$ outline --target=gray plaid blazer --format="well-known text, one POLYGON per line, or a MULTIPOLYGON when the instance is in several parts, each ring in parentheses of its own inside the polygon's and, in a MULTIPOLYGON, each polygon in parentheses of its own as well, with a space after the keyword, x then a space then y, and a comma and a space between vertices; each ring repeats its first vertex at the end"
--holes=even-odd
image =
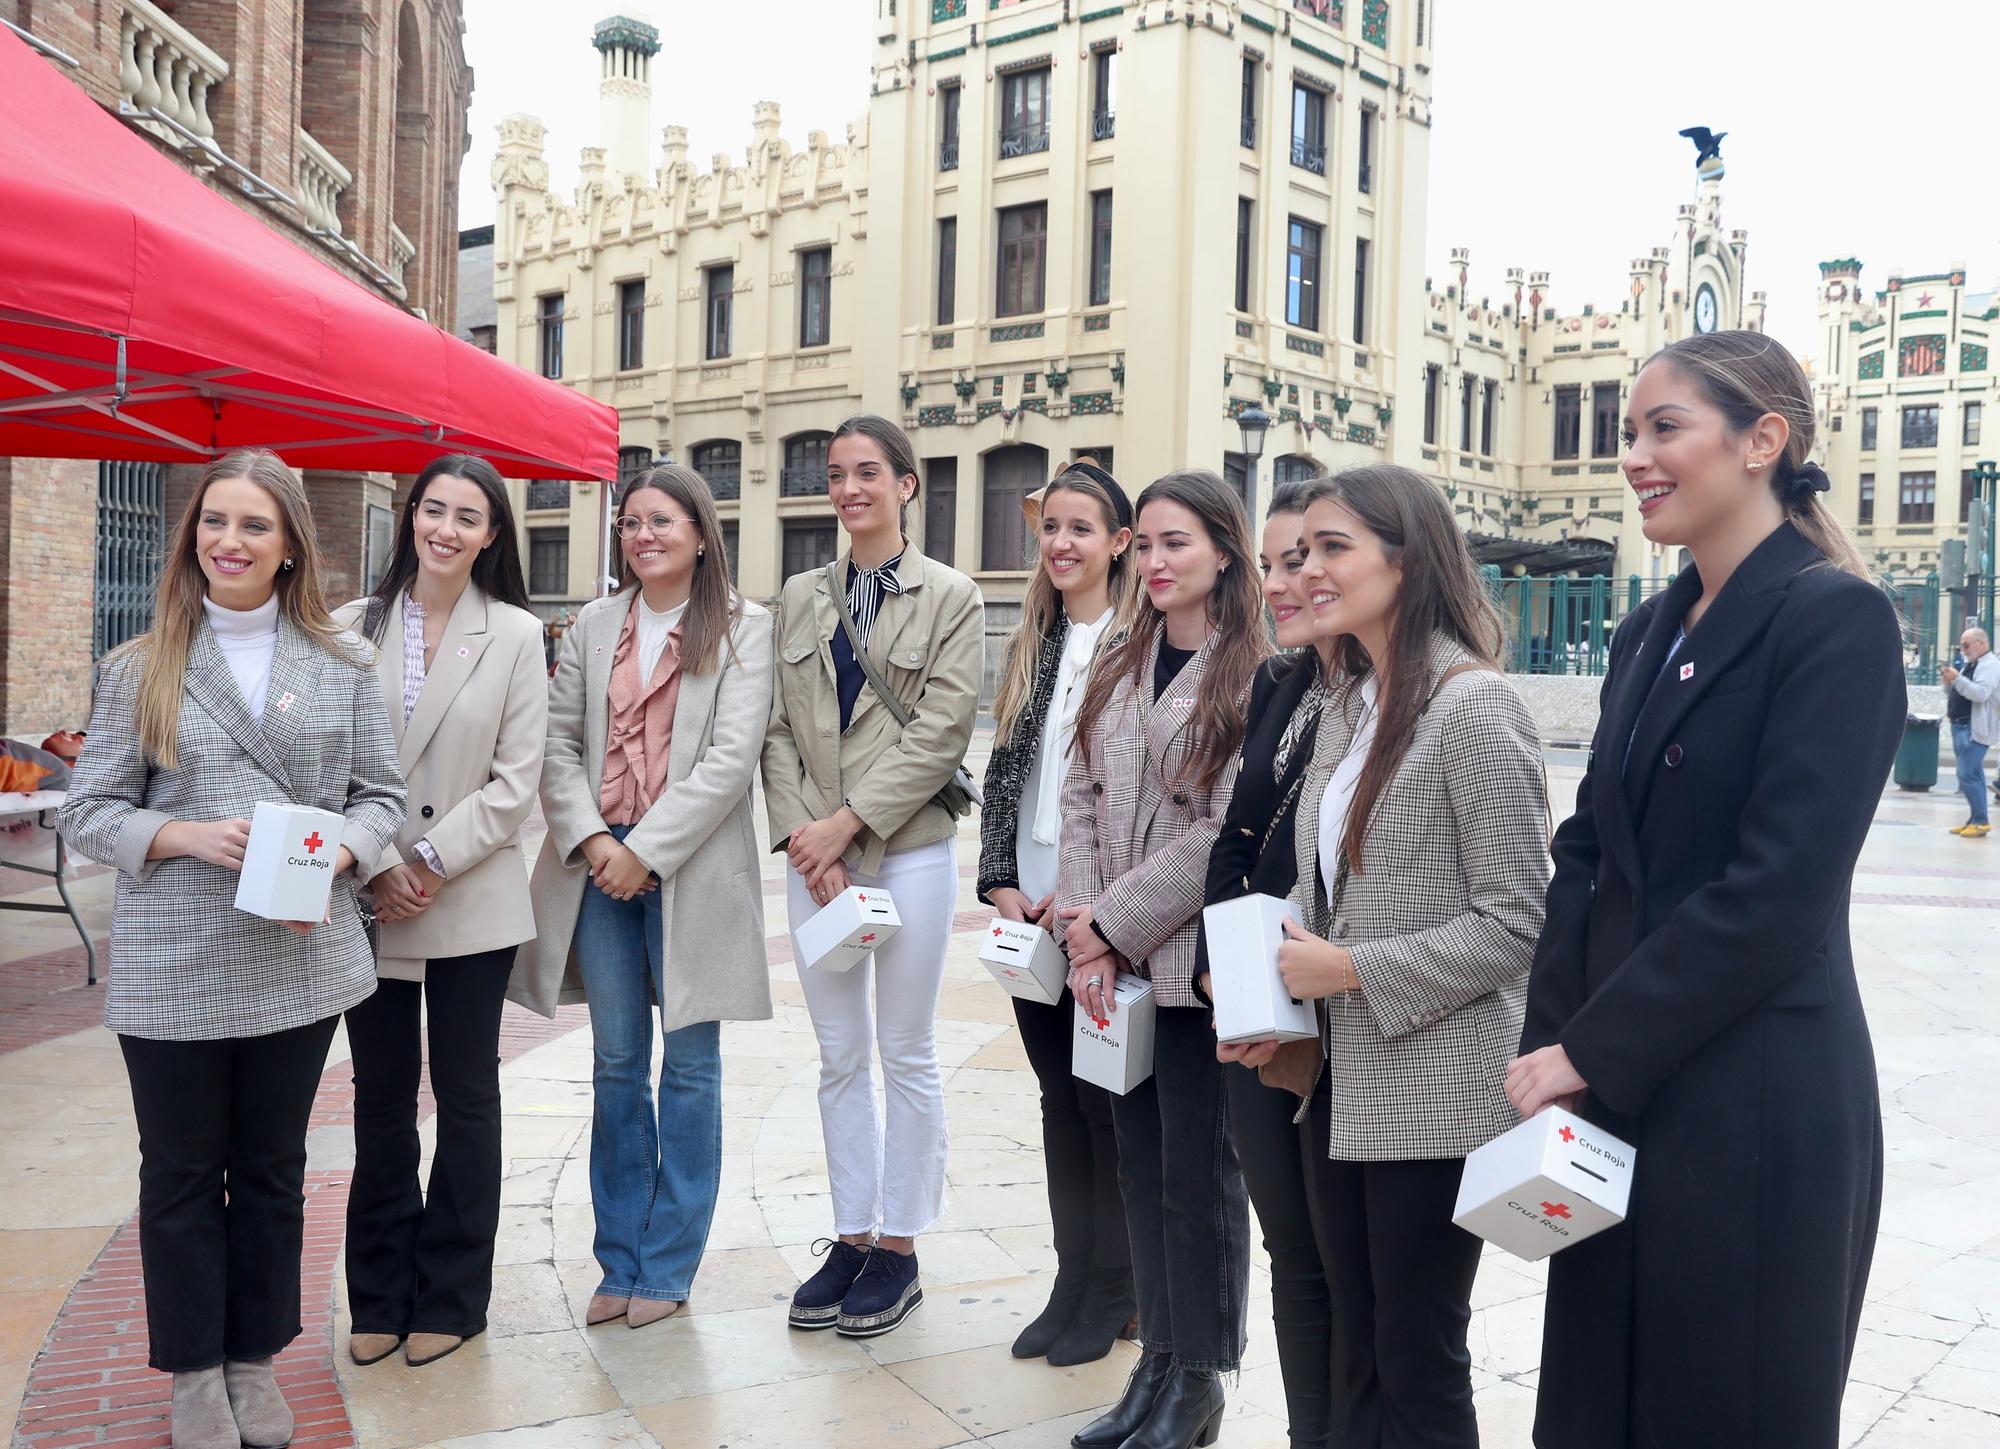
POLYGON ((1058 909, 1092 907, 1094 921, 1127 964, 1153 981, 1160 1006, 1203 1006, 1192 987, 1209 855, 1228 805, 1241 760, 1234 747, 1228 765, 1210 790, 1180 779, 1190 751, 1189 725, 1199 685, 1217 639, 1213 633, 1156 702, 1151 696, 1160 632, 1139 675, 1122 677, 1090 734, 1088 766, 1079 758, 1070 763, 1063 782, 1058 909))
POLYGON ((1504 1092, 1504 1074, 1519 1041, 1529 966, 1542 925, 1550 863, 1547 783, 1538 734, 1526 706, 1505 675, 1482 669, 1437 682, 1471 656, 1442 634, 1431 650, 1432 699, 1390 784, 1373 813, 1360 871, 1347 873, 1337 900, 1327 902, 1319 857, 1320 809, 1332 776, 1347 751, 1363 705, 1358 680, 1338 687, 1322 718, 1297 809, 1296 842, 1300 874, 1292 903, 1307 928, 1349 949, 1362 988, 1325 1001, 1327 1065, 1332 1098, 1330 1156, 1341 1161, 1462 1157, 1519 1122, 1504 1092))
POLYGON ((156 1040, 203 1040, 274 1033, 334 1016, 367 997, 375 987, 375 964, 348 875, 335 878, 328 922, 307 934, 233 909, 237 874, 193 857, 146 860, 152 839, 168 821, 249 818, 257 801, 290 802, 344 814, 344 838, 364 874, 404 824, 405 789, 378 679, 361 642, 347 635, 355 660, 342 659, 282 617, 262 721, 252 719, 205 618, 193 644, 182 696, 174 770, 162 770, 143 756, 133 721, 144 654, 130 653, 110 661, 100 679, 85 747, 58 821, 65 841, 85 856, 117 867, 105 1025, 117 1032, 156 1040))

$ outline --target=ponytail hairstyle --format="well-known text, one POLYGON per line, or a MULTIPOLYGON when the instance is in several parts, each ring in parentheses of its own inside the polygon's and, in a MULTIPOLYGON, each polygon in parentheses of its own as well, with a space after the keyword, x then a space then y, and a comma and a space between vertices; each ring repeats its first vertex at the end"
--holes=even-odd
MULTIPOLYGON (((993 704, 997 745, 1010 743, 1013 729, 1032 697, 1041 642, 1048 637, 1065 608, 1038 550, 1035 570, 1023 602, 1021 618, 1008 642, 1002 673, 993 704)), ((1129 502, 1110 474, 1090 462, 1067 464, 1043 492, 1043 503, 1056 492, 1071 491, 1089 498, 1097 505, 1107 535, 1131 526, 1134 516, 1129 502)), ((1124 629, 1137 594, 1137 572, 1130 546, 1111 559, 1107 582, 1113 621, 1104 638, 1107 643, 1124 629)))
POLYGON ((279 615, 339 659, 356 664, 365 662, 350 637, 331 617, 325 605, 321 562, 310 504, 302 480, 269 449, 237 449, 215 460, 204 471, 175 526, 159 576, 151 629, 114 651, 112 659, 134 654, 142 659, 135 709, 136 730, 143 752, 163 771, 176 768, 176 738, 186 671, 204 616, 207 582, 196 553, 198 528, 209 487, 224 479, 245 479, 273 499, 291 565, 277 572, 274 583, 279 615))
POLYGON ((1400 570, 1384 660, 1372 660, 1351 635, 1340 638, 1334 657, 1335 674, 1355 680, 1373 671, 1386 680, 1376 735, 1350 805, 1340 853, 1358 874, 1372 814, 1396 775, 1432 693, 1432 643, 1439 634, 1449 638, 1474 659, 1498 671, 1504 645, 1503 621, 1478 573, 1465 540, 1440 489, 1425 477, 1399 465, 1361 465, 1306 485, 1306 504, 1330 500, 1355 515, 1380 542, 1388 562, 1400 570))
POLYGON ((1769 480, 1789 522, 1822 554, 1829 565, 1863 579, 1870 577, 1864 560, 1842 526, 1822 504, 1819 495, 1831 487, 1827 474, 1808 457, 1815 439, 1816 421, 1810 386, 1801 366, 1779 342, 1761 333, 1742 329, 1693 335, 1659 350, 1649 362, 1664 362, 1692 384, 1722 413, 1729 431, 1740 435, 1768 413, 1785 419, 1789 437, 1769 480))
POLYGON ((902 478, 909 477, 917 484, 900 506, 900 525, 907 536, 908 507, 920 494, 921 480, 914 448, 906 432, 890 419, 874 414, 855 414, 842 421, 828 438, 829 453, 834 442, 844 437, 857 436, 868 439, 875 444, 895 479, 899 494, 902 478))
MULTIPOLYGON (((1270 651, 1248 519, 1240 495, 1211 470, 1180 470, 1165 475, 1143 490, 1135 510, 1136 519, 1152 501, 1171 501, 1194 513, 1224 565, 1207 600, 1207 616, 1214 642, 1191 710, 1181 729, 1192 733, 1192 745, 1184 759, 1180 781, 1211 789, 1241 746, 1249 684, 1258 666, 1270 651)), ((1138 609, 1122 641, 1104 653, 1094 665, 1078 715, 1074 737, 1078 758, 1088 765, 1091 731, 1108 707, 1121 678, 1129 678, 1139 689, 1147 686, 1143 676, 1154 655, 1154 641, 1164 637, 1165 613, 1149 606, 1138 609)))

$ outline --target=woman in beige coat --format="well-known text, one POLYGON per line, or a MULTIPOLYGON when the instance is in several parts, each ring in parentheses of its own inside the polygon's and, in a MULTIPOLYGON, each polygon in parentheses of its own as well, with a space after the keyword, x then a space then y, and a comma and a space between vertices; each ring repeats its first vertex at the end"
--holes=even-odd
POLYGON ((409 792, 407 822, 373 862, 369 887, 378 924, 376 991, 346 1014, 355 1081, 356 1166, 347 1206, 346 1272, 352 1321, 351 1354, 362 1365, 387 1357, 407 1338, 406 1361, 418 1367, 454 1350, 486 1325, 502 1171, 498 1036, 504 994, 517 946, 534 934, 520 832, 534 804, 547 728, 540 623, 529 613, 512 512, 498 472, 481 458, 453 455, 426 466, 411 489, 388 570, 373 595, 343 607, 336 619, 369 639, 409 792), (418 1095, 425 1055, 422 1023, 427 1025, 430 1078, 437 1104, 437 1146, 427 1194, 419 1184, 418 1095))
POLYGON ((719 1187, 721 1156, 720 1022, 770 1017, 760 874, 751 817, 751 792, 772 698, 771 633, 767 612, 741 598, 731 584, 719 523, 707 484, 690 469, 665 464, 640 475, 624 488, 614 515, 622 551, 620 592, 587 605, 563 639, 553 684, 542 799, 549 832, 532 876, 538 935, 518 966, 512 997, 544 1014, 579 995, 588 1002, 594 1041, 594 1107, 590 1179, 602 1280, 586 1312, 589 1324, 623 1318, 635 1328, 671 1315, 686 1300, 706 1242, 719 1187), (650 1078, 654 1005, 666 1048, 656 1098, 650 1078))

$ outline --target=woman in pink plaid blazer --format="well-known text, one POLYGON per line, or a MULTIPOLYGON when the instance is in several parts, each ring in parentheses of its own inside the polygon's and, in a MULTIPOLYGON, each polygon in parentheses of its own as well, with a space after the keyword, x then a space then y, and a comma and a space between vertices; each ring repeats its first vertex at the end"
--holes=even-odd
POLYGON ((1146 605, 1125 640, 1096 664, 1076 724, 1076 754, 1063 783, 1058 907, 1072 964, 1069 984, 1078 1002, 1101 1020, 1111 1013, 1114 968, 1151 978, 1157 1011, 1152 1076, 1112 1102, 1144 1351, 1120 1403, 1074 1436, 1073 1445, 1181 1449, 1213 1442, 1224 1408, 1218 1373, 1237 1370, 1244 1341, 1248 1261, 1247 1195, 1228 1134, 1223 1073, 1208 1012, 1193 992, 1192 979, 1208 858, 1234 782, 1248 686, 1267 648, 1250 528, 1237 494, 1212 472, 1182 471, 1160 478, 1139 497, 1134 545, 1146 605))

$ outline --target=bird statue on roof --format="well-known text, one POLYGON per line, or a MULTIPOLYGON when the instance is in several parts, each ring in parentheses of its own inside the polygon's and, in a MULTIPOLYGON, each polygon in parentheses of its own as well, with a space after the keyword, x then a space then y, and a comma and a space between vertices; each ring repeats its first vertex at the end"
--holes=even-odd
POLYGON ((1706 127, 1690 127, 1680 131, 1679 135, 1692 141, 1697 146, 1697 174, 1704 179, 1718 179, 1723 173, 1723 163, 1720 153, 1720 146, 1727 132, 1715 132, 1706 127))

